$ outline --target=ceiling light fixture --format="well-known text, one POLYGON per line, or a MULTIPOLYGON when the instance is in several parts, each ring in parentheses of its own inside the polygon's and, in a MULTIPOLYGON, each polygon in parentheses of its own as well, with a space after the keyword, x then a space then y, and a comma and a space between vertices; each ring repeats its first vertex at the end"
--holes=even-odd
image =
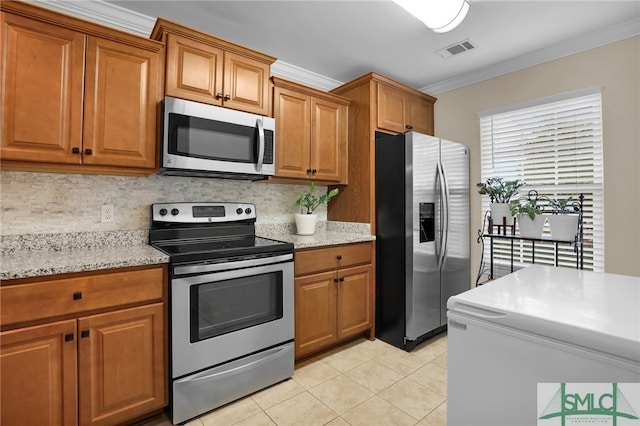
POLYGON ((435 32, 442 33, 448 32, 458 26, 465 18, 470 7, 468 0, 392 0, 413 15, 435 32))

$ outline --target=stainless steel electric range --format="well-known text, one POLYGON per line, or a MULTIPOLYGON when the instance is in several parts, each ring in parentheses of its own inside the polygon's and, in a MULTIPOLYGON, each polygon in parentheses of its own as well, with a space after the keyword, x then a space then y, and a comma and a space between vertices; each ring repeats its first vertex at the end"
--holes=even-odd
POLYGON ((249 203, 165 203, 152 205, 150 237, 150 244, 170 256, 169 296, 170 300, 170 395, 169 414, 173 423, 181 423, 227 403, 292 376, 294 365, 294 287, 293 244, 255 236, 256 207, 249 203))

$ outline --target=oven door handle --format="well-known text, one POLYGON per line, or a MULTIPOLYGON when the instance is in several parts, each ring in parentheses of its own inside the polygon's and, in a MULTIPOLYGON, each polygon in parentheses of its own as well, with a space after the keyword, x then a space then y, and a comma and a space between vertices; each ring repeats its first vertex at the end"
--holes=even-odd
POLYGON ((293 260, 293 254, 286 254, 284 255, 274 256, 228 262, 209 264, 198 265, 178 266, 174 267, 174 276, 184 275, 211 272, 226 271, 224 270, 243 268, 266 265, 293 260))

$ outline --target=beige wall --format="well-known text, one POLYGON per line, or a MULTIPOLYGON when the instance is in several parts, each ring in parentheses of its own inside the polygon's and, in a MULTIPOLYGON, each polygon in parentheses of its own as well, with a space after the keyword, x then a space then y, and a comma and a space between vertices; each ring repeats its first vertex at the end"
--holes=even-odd
POLYGON ((471 157, 470 161, 472 274, 474 277, 479 263, 480 247, 475 238, 481 225, 480 197, 475 190, 475 185, 480 179, 480 138, 477 112, 592 86, 602 86, 605 205, 605 272, 640 276, 640 65, 640 36, 628 39, 444 93, 439 94, 435 109, 435 136, 464 143, 471 147, 471 157))

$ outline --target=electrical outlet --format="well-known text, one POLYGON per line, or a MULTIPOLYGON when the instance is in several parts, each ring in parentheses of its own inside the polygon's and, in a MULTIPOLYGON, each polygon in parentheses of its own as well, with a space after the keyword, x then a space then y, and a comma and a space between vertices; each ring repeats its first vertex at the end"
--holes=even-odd
POLYGON ((114 218, 114 209, 113 205, 106 205, 106 204, 101 206, 101 222, 104 223, 112 223, 114 218))

